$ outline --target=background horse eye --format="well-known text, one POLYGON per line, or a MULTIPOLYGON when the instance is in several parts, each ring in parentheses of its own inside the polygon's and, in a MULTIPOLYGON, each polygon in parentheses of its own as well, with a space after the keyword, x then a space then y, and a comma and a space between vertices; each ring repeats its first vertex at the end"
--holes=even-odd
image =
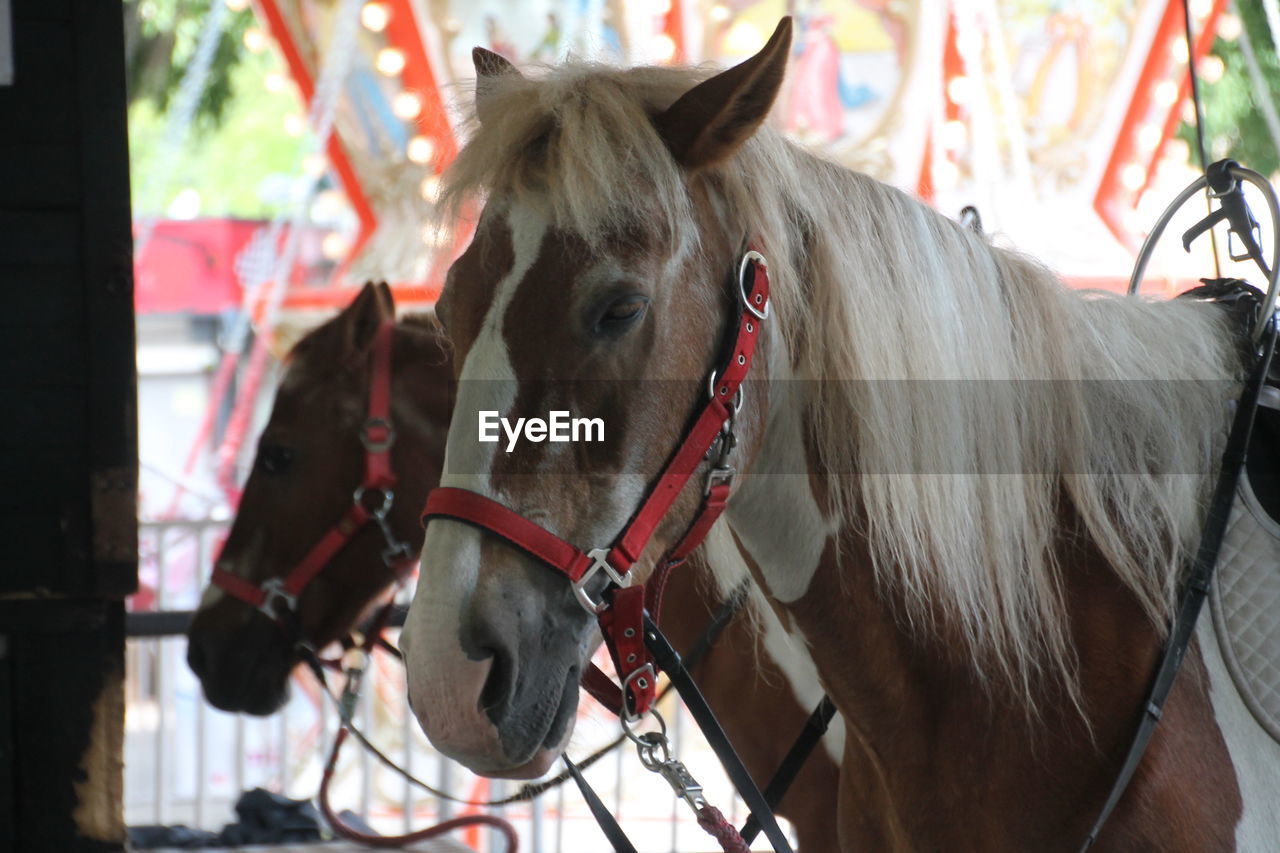
POLYGON ((644 314, 649 302, 647 297, 638 294, 625 296, 615 300, 607 306, 592 328, 592 335, 607 337, 620 335, 637 322, 644 314))
POLYGON ((257 457, 257 468, 265 474, 272 475, 283 474, 293 463, 295 455, 293 450, 279 445, 267 444, 260 447, 257 457))

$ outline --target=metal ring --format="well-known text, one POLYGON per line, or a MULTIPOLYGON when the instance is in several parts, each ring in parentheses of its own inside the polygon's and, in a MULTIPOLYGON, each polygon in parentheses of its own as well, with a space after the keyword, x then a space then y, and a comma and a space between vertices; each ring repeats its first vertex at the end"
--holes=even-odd
POLYGON ((387 451, 394 443, 396 436, 393 424, 387 419, 379 417, 370 417, 363 424, 360 431, 360 439, 366 450, 372 453, 381 453, 387 451), (386 437, 381 440, 373 440, 369 434, 370 429, 380 427, 386 430, 386 437))
POLYGON ((366 494, 375 491, 381 493, 383 499, 380 507, 370 510, 366 508, 374 517, 385 518, 394 503, 394 490, 377 488, 367 489, 363 485, 355 489, 353 493, 353 502, 365 509, 363 501, 366 494))
MULTIPOLYGON (((634 727, 644 718, 645 714, 629 718, 624 714, 619 717, 625 735, 638 746, 644 748, 648 743, 642 739, 643 735, 635 733, 634 727)), ((656 734, 665 741, 667 734, 667 725, 664 719, 654 706, 645 713, 657 719, 659 728, 656 734)))

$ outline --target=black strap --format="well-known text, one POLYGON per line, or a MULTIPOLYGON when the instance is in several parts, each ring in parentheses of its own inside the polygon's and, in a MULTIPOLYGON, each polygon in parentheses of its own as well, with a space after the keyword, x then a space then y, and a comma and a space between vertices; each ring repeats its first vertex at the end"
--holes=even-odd
POLYGON ((792 853, 789 842, 779 826, 771 809, 739 758, 719 723, 675 650, 646 613, 644 623, 646 645, 659 668, 666 673, 716 754, 730 780, 752 815, 760 821, 762 829, 776 853, 792 853))
POLYGON ((1144 703, 1141 720, 1109 795, 1080 849, 1082 853, 1091 847, 1128 786, 1161 717, 1163 706, 1170 692, 1191 639, 1198 616, 1207 595, 1235 497, 1240 472, 1246 456, 1259 398, 1276 346, 1277 329, 1274 318, 1265 332, 1262 352, 1242 391, 1224 452, 1219 475, 1196 554, 1155 676, 1144 703))
POLYGON ((616 853, 636 853, 635 849, 617 822, 613 815, 596 794, 578 768, 568 757, 567 754, 562 754, 562 759, 602 831, 616 853))
MULTIPOLYGON (((780 763, 764 792, 764 798, 770 809, 775 809, 793 782, 806 761, 827 730, 836 710, 834 704, 826 694, 806 721, 798 738, 780 763)), ((749 846, 761 830, 760 823, 753 812, 744 824, 739 834, 749 846)))

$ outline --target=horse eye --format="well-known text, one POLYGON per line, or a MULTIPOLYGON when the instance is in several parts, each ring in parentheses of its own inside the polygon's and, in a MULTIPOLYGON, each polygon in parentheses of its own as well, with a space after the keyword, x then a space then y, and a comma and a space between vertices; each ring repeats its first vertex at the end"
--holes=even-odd
POLYGON ((649 303, 649 299, 641 295, 629 295, 616 300, 609 305, 600 316, 592 330, 595 335, 609 336, 620 334, 642 317, 649 303))
POLYGON ((283 446, 272 444, 264 444, 259 449, 257 457, 257 465, 260 471, 268 475, 279 475, 285 473, 294 461, 294 451, 283 446))

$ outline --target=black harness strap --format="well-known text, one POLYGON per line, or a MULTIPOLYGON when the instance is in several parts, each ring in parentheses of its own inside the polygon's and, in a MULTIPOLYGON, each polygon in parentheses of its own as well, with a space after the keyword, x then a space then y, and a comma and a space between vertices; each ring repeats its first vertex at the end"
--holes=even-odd
MULTIPOLYGON (((764 792, 765 800, 771 810, 776 808, 816 746, 828 729, 831 720, 837 711, 829 697, 824 695, 818 705, 808 718, 798 738, 780 763, 764 792)), ((744 841, 750 844, 762 829, 754 813, 748 817, 740 832, 744 841)))
POLYGON ((568 758, 567 754, 562 754, 562 759, 602 831, 616 853, 636 853, 635 849, 611 812, 603 803, 574 763, 568 758))
POLYGON ((746 769, 678 654, 646 613, 644 619, 644 641, 658 667, 666 673, 695 720, 751 814, 759 820, 763 831, 776 853, 793 853, 790 843, 778 824, 769 805, 746 769))
POLYGON ((1267 376, 1276 345, 1277 327, 1273 317, 1263 337, 1261 354, 1241 393, 1199 545, 1155 676, 1144 703, 1141 720, 1109 795, 1080 849, 1084 853, 1094 844, 1103 826, 1118 804, 1138 767, 1159 720, 1191 639, 1198 616, 1207 595, 1235 497, 1240 472, 1245 460, 1261 390, 1267 376))

